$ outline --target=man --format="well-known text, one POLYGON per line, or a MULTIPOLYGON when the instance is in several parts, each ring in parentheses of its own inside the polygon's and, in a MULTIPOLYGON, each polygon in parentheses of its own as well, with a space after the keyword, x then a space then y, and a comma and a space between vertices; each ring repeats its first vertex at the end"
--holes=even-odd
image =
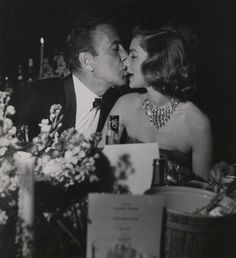
POLYGON ((16 124, 27 124, 29 127, 29 137, 31 138, 37 135, 39 131, 38 125, 43 117, 47 119, 51 104, 62 104, 63 120, 63 129, 74 127, 81 133, 87 137, 96 131, 101 131, 104 125, 107 116, 114 103, 120 95, 119 91, 113 88, 114 85, 124 85, 126 81, 126 68, 123 63, 127 56, 125 51, 121 44, 119 36, 112 25, 102 19, 96 18, 83 23, 78 24, 70 33, 67 39, 68 55, 68 61, 72 74, 63 80, 59 79, 48 79, 35 82, 30 88, 22 90, 12 97, 12 102, 16 109, 16 113, 15 120, 16 124), (103 96, 101 106, 97 105, 100 101, 103 96), (101 99, 96 102, 95 99, 101 99))

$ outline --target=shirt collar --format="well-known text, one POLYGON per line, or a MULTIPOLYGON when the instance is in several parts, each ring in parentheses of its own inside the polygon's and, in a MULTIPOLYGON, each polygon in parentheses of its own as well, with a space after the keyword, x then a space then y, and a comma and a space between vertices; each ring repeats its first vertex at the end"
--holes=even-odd
POLYGON ((80 104, 88 107, 92 107, 92 104, 95 99, 96 98, 100 98, 99 96, 94 93, 84 84, 81 81, 77 76, 73 75, 72 76, 75 90, 76 98, 79 102, 80 104))

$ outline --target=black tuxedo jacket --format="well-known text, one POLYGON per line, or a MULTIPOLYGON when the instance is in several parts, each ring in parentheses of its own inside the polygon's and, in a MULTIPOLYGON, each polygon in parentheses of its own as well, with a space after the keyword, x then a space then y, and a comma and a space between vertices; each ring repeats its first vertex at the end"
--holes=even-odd
MULTIPOLYGON (((18 125, 25 124, 29 126, 29 134, 30 140, 39 133, 40 129, 38 125, 43 118, 48 118, 51 105, 56 104, 62 104, 62 112, 64 116, 62 123, 63 123, 62 130, 75 126, 76 110, 76 99, 72 77, 71 75, 63 79, 55 78, 46 79, 37 81, 33 84, 22 87, 16 90, 12 96, 11 100, 11 104, 15 106, 16 110, 16 113, 13 119, 15 124, 18 125)), ((103 97, 103 101, 101 107, 101 114, 99 120, 97 131, 101 131, 103 127, 107 117, 112 107, 116 101, 121 95, 121 91, 116 88, 111 88, 105 93, 103 97)))

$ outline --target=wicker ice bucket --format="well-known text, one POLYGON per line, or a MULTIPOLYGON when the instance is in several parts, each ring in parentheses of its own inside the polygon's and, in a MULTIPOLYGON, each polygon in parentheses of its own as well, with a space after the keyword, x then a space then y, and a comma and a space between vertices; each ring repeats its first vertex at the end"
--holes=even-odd
MULTIPOLYGON (((152 188, 145 193, 150 194, 164 195, 166 198, 166 209, 164 213, 163 220, 161 252, 160 258, 236 258, 236 214, 218 217, 210 217, 191 214, 195 210, 204 206, 214 197, 215 193, 200 189, 187 187, 169 186, 152 188)), ((226 197, 222 200, 222 204, 227 204, 235 201, 227 197, 226 197)))

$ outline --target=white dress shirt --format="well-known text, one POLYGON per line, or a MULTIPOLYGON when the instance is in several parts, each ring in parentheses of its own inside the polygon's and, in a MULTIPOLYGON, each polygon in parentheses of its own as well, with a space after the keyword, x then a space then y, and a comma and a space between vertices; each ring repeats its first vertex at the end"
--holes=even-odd
POLYGON ((90 137, 91 134, 96 132, 97 127, 100 114, 100 109, 96 108, 93 108, 93 102, 96 98, 100 98, 90 90, 74 75, 72 75, 74 86, 76 98, 76 117, 75 128, 87 138, 90 137))

